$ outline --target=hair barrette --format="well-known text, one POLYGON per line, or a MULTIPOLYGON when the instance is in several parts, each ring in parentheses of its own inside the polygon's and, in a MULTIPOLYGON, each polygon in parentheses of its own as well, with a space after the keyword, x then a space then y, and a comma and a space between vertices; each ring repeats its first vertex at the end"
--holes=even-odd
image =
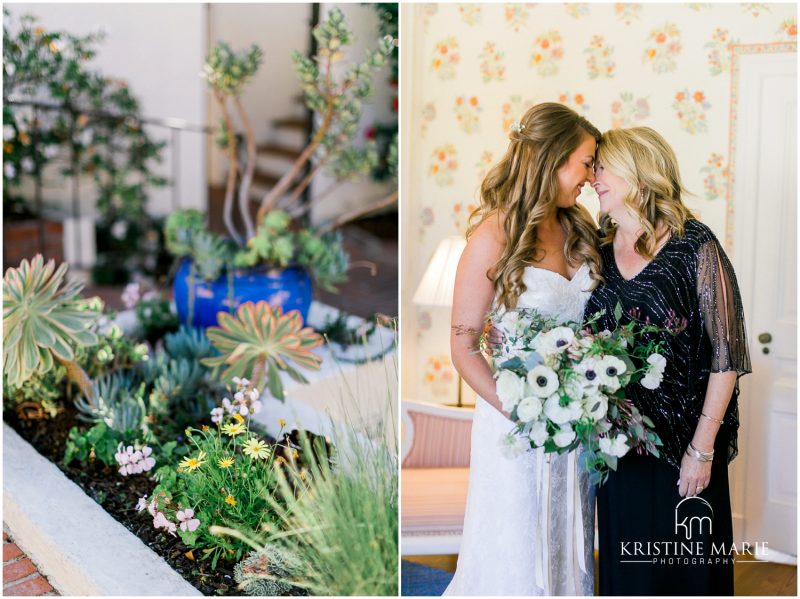
POLYGON ((524 124, 518 119, 517 118, 510 126, 510 131, 517 133, 521 133, 524 129, 524 124))

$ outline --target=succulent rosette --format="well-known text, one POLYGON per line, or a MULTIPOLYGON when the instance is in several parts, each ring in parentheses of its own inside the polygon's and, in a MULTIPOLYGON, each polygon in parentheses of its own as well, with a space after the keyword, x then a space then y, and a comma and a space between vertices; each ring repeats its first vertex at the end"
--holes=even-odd
POLYGON ((534 309, 499 310, 490 316, 491 324, 502 336, 502 341, 491 346, 495 367, 496 389, 503 408, 515 424, 504 446, 517 449, 521 440, 530 448, 542 448, 546 452, 567 452, 581 448, 581 460, 594 484, 603 484, 610 470, 616 470, 617 460, 633 448, 658 456, 661 440, 653 430, 653 422, 640 412, 625 395, 625 388, 637 382, 649 390, 660 386, 667 360, 659 353, 660 344, 652 340, 650 333, 661 331, 659 327, 633 321, 612 331, 597 331, 598 313, 582 323, 570 322, 562 323, 542 316, 534 309))

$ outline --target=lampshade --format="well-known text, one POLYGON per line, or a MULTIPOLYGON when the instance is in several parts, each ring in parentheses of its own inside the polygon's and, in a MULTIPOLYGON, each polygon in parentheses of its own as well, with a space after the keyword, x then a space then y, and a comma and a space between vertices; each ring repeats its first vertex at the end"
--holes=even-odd
POLYGON ((440 241, 416 291, 412 301, 416 304, 421 305, 447 307, 452 305, 455 278, 457 266, 467 240, 460 236, 451 236, 440 241))

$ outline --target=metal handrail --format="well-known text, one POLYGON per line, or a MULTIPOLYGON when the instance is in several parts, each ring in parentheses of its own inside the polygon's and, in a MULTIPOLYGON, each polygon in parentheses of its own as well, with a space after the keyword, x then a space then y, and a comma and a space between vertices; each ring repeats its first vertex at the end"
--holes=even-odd
MULTIPOLYGON (((218 132, 218 127, 197 124, 175 117, 133 117, 96 109, 83 109, 75 106, 31 99, 17 95, 4 96, 4 105, 29 106, 34 109, 34 121, 38 120, 38 110, 65 112, 74 116, 85 115, 96 121, 108 120, 117 121, 131 120, 137 124, 149 125, 171 131, 168 142, 173 176, 168 181, 171 188, 171 209, 175 212, 180 206, 180 136, 183 131, 208 135, 218 132)), ((71 215, 77 227, 81 217, 80 200, 80 175, 77 168, 77 153, 75 147, 71 145, 70 162, 72 169, 71 215)), ((39 215, 43 213, 41 170, 37 168, 34 180, 34 204, 39 215)), ((74 234, 76 259, 81 268, 85 267, 82 261, 82 250, 81 235, 74 234)), ((38 233, 39 248, 44 248, 45 238, 44 222, 40 222, 38 233)), ((39 138, 35 129, 31 136, 31 142, 35 144, 39 138)))

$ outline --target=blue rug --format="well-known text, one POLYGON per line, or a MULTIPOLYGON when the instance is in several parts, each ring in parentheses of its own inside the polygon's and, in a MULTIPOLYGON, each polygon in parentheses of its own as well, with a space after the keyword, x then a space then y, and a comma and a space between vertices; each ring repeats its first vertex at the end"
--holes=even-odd
POLYGON ((401 596, 441 596, 453 577, 453 573, 404 560, 401 561, 401 596))

